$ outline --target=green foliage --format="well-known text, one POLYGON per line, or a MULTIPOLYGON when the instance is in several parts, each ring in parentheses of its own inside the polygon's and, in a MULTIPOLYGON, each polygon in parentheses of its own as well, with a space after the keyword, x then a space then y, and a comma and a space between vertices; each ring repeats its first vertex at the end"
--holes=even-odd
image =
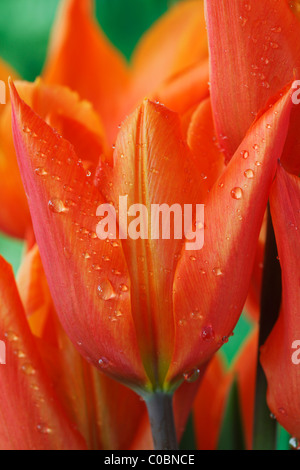
POLYGON ((19 267, 24 247, 24 243, 20 241, 9 238, 3 235, 0 235, 0 254, 11 264, 13 268, 15 273, 16 273, 19 267))
POLYGON ((97 17, 104 30, 112 41, 123 53, 128 58, 129 58, 139 38, 151 25, 159 16, 161 16, 174 1, 166 0, 129 0, 125 1, 115 0, 97 0, 97 17))

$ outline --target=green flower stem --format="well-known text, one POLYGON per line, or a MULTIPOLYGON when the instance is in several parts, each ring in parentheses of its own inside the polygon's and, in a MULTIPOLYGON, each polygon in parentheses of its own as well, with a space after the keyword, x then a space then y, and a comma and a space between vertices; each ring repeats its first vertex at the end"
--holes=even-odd
POLYGON ((173 409, 173 395, 158 392, 151 395, 146 401, 147 408, 150 421, 154 445, 155 450, 177 450, 178 446, 175 427, 173 409))
POLYGON ((276 449, 277 435, 277 423, 275 419, 271 419, 269 410, 266 399, 267 387, 267 381, 263 370, 259 360, 259 353, 261 346, 265 343, 273 328, 278 318, 280 310, 282 291, 280 263, 278 261, 278 255, 275 237, 270 211, 268 207, 268 213, 267 234, 264 265, 261 300, 260 325, 257 371, 255 403, 254 429, 253 444, 254 450, 272 450, 276 449))

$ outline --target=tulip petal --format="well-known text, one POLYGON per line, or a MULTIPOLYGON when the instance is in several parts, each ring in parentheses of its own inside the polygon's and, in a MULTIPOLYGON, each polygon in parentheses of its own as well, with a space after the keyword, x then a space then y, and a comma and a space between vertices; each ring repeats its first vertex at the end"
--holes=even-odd
POLYGON ((243 422, 243 426, 247 447, 250 451, 252 447, 253 417, 256 373, 258 338, 258 331, 255 327, 243 344, 232 366, 227 371, 221 357, 218 353, 210 363, 204 377, 195 401, 194 408, 194 419, 197 442, 197 448, 200 450, 214 450, 217 448, 222 424, 226 408, 226 404, 229 396, 230 389, 236 378, 239 394, 239 404, 241 408, 241 414, 243 422))
POLYGON ((8 77, 18 78, 17 74, 10 66, 0 59, 1 98, 0 113, 0 178, 1 182, 0 195, 0 230, 13 237, 20 238, 25 238, 26 233, 31 224, 29 211, 26 198, 22 184, 16 159, 11 129, 11 113, 9 100, 9 96, 7 96, 6 85, 8 77), (7 102, 6 106, 3 102, 7 102))
POLYGON ((203 201, 220 175, 225 170, 224 155, 220 150, 216 141, 215 131, 214 126, 210 99, 208 98, 199 105, 192 116, 188 131, 188 145, 197 159, 201 168, 203 195, 203 201))
POLYGON ((0 366, 0 391, 1 395, 0 420, 0 448, 10 450, 68 450, 85 449, 85 444, 82 438, 74 429, 64 412, 53 389, 53 385, 47 377, 26 320, 23 308, 19 298, 12 271, 9 265, 1 257, 0 262, 0 279, 1 301, 0 326, 0 337, 5 339, 6 349, 6 365, 0 366))
POLYGON ((53 33, 52 41, 49 54, 43 75, 47 83, 65 85, 78 92, 81 98, 90 101, 99 113, 104 124, 109 140, 113 141, 117 132, 117 127, 121 120, 121 109, 128 85, 129 75, 125 63, 119 52, 110 44, 94 20, 92 10, 93 0, 64 0, 62 4, 53 33))
POLYGON ((39 350, 57 393, 68 414, 86 440, 89 449, 126 449, 132 444, 137 432, 137 425, 144 414, 145 406, 134 392, 99 372, 85 361, 74 347, 58 321, 47 283, 37 245, 25 256, 18 277, 18 286, 29 321, 30 327, 37 337, 39 350))
POLYGON ((279 165, 276 178, 272 188, 270 199, 272 217, 277 243, 280 262, 282 268, 283 300, 280 316, 271 334, 261 351, 261 360, 268 382, 268 405, 281 425, 285 428, 295 437, 300 438, 300 403, 299 399, 300 373, 298 362, 299 355, 295 349, 299 350, 300 332, 299 312, 300 300, 300 230, 300 178, 289 174, 279 165), (299 342, 293 350, 295 341, 299 342), (295 355, 296 362, 292 362, 295 355))
POLYGON ((226 373, 224 364, 220 355, 216 355, 210 363, 206 372, 195 401, 194 406, 194 422, 197 445, 197 449, 202 450, 216 450, 222 423, 224 416, 226 404, 234 376, 232 372, 226 373))
POLYGON ((44 272, 39 253, 38 246, 34 245, 32 249, 25 256, 18 272, 17 281, 18 290, 23 304, 32 333, 39 338, 44 338, 46 330, 47 332, 47 342, 57 345, 55 326, 49 321, 50 313, 53 313, 54 308, 46 278, 44 272))
MULTIPOLYGON (((206 13, 209 41, 211 72, 211 92, 213 112, 220 143, 225 150, 229 161, 241 142, 260 109, 264 107, 272 96, 281 90, 284 85, 293 79, 294 69, 300 65, 300 46, 299 42, 300 24, 289 5, 291 2, 279 0, 250 1, 244 2, 237 0, 208 0, 206 4, 206 13)), ((299 146, 299 134, 300 110, 294 109, 292 116, 291 123, 294 128, 288 137, 283 157, 285 164, 289 169, 299 173, 300 169, 299 146)))
POLYGON ((254 416, 255 394, 255 390, 257 366, 258 336, 258 328, 254 328, 242 347, 242 350, 237 359, 233 367, 234 372, 237 376, 243 425, 246 443, 246 448, 251 451, 252 447, 254 416))
POLYGON ((209 93, 209 89, 208 85, 209 79, 209 70, 207 61, 203 61, 203 63, 189 68, 165 81, 154 94, 154 98, 170 109, 182 115, 194 106, 199 104, 202 100, 208 97, 209 93))
MULTIPOLYGON (((173 325, 172 290, 173 278, 177 260, 183 242, 182 237, 175 240, 175 230, 182 227, 183 204, 192 204, 199 199, 199 182, 201 178, 197 160, 193 157, 183 139, 178 115, 159 104, 147 100, 124 122, 118 137, 114 154, 114 166, 102 165, 99 171, 99 188, 108 201, 113 201, 115 207, 119 207, 119 197, 127 197, 128 208, 135 204, 143 204, 147 209, 147 213, 143 218, 142 238, 136 240, 131 236, 122 242, 131 279, 132 310, 141 352, 146 370, 153 383, 161 385, 168 367, 173 348, 173 325), (178 225, 163 235, 170 239, 162 239, 161 232, 157 240, 151 231, 160 224, 151 223, 153 204, 159 205, 166 204, 168 209, 175 204, 179 205, 180 221, 174 223, 178 225)), ((120 225, 123 233, 127 233, 127 226, 120 225)))
POLYGON ((16 87, 21 98, 40 116, 52 127, 53 127, 67 140, 71 142, 78 157, 81 158, 86 168, 96 167, 100 157, 103 153, 107 153, 107 147, 104 129, 99 116, 88 101, 81 101, 78 94, 66 87, 55 85, 48 85, 39 78, 34 83, 22 82, 16 82, 16 87))
POLYGON ((7 104, 2 111, 0 118, 0 177, 1 181, 0 194, 0 229, 10 236, 22 239, 25 238, 28 231, 31 227, 31 220, 27 201, 21 179, 15 152, 11 128, 11 113, 10 104, 7 104))
POLYGON ((6 107, 2 105, 4 105, 8 102, 9 98, 7 95, 6 85, 10 76, 13 79, 18 79, 18 74, 14 71, 10 65, 5 62, 0 58, 0 79, 1 83, 0 88, 0 104, 3 106, 0 106, 0 115, 1 117, 2 112, 5 108, 6 107))
POLYGON ((128 383, 143 387, 147 382, 141 363, 131 311, 129 278, 121 244, 116 240, 100 240, 95 233, 99 221, 96 217, 97 206, 105 202, 91 181, 90 175, 86 173, 72 146, 38 116, 20 99, 14 86, 10 85, 13 109, 13 130, 17 154, 24 185, 29 198, 29 204, 36 236, 53 300, 59 316, 66 331, 79 351, 92 363, 109 374, 128 383), (118 334, 122 327, 122 335, 118 334))
POLYGON ((206 201, 205 213, 204 246, 201 251, 191 251, 183 250, 176 270, 174 286, 175 342, 173 359, 168 376, 168 381, 178 377, 186 371, 199 366, 210 358, 232 332, 242 311, 248 291, 255 257, 258 239, 272 181, 275 173, 277 160, 281 154, 286 137, 292 104, 289 90, 277 103, 273 108, 267 111, 249 132, 224 172, 215 184, 206 201))
POLYGON ((137 47, 132 59, 133 63, 133 90, 138 100, 146 96, 161 85, 165 81, 189 68, 194 66, 207 58, 208 54, 207 45, 207 38, 205 28, 203 0, 190 0, 186 2, 181 2, 173 7, 155 23, 143 37, 137 47))
POLYGON ((249 290, 247 299, 245 305, 245 310, 251 320, 255 322, 258 322, 260 314, 260 310, 261 294, 263 274, 264 264, 265 246, 267 226, 267 212, 266 212, 262 228, 260 233, 252 276, 249 290))

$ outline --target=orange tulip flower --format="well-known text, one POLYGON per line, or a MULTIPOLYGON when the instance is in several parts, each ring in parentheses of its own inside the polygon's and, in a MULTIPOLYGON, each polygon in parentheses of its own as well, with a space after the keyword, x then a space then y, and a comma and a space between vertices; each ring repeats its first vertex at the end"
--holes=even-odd
MULTIPOLYGON (((217 133, 229 161, 255 118, 259 117, 264 106, 271 108, 274 104, 274 96, 278 95, 282 87, 296 76, 300 61, 299 35, 300 30, 298 1, 265 0, 262 2, 230 0, 211 0, 206 2, 211 69, 211 98, 217 133)), ((300 403, 296 390, 299 389, 300 370, 292 359, 299 336, 299 311, 300 303, 299 292, 300 272, 299 268, 300 244, 299 230, 300 172, 299 133, 300 106, 294 106, 276 177, 271 190, 270 205, 282 272, 282 307, 280 317, 275 327, 262 351, 262 362, 269 384, 268 397, 269 407, 280 423, 295 437, 300 438, 300 403)))
MULTIPOLYGON (((96 187, 85 164, 76 152, 77 133, 69 131, 70 142, 20 99, 15 87, 11 85, 14 139, 23 181, 28 198, 35 232, 52 295, 58 314, 67 333, 81 354, 102 371, 131 387, 143 396, 151 407, 157 396, 171 393, 188 377, 196 375, 231 333, 240 315, 247 295, 259 233, 271 185, 286 136, 291 108, 290 91, 286 92, 271 110, 267 110, 248 133, 230 163, 221 175, 213 168, 204 179, 202 170, 207 168, 207 161, 196 149, 203 148, 203 153, 216 155, 214 144, 203 131, 203 145, 198 140, 192 154, 185 142, 178 115, 157 103, 145 100, 123 124, 119 132, 113 158, 105 157, 100 160, 96 187), (121 240, 116 238, 108 243, 97 238, 95 232, 97 223, 96 210, 99 204, 111 201, 117 206, 117 197, 127 194, 129 204, 143 203, 148 207, 153 203, 181 204, 205 202, 206 207, 204 248, 200 251, 186 251, 184 240, 121 240), (260 149, 259 161, 251 149, 258 145, 260 149), (255 178, 249 178, 249 171, 255 172, 255 178), (248 158, 243 158, 247 152, 252 155, 248 158)), ((200 105, 192 124, 193 129, 212 128, 207 105, 200 105)), ((21 92, 28 97, 25 87, 21 92)))

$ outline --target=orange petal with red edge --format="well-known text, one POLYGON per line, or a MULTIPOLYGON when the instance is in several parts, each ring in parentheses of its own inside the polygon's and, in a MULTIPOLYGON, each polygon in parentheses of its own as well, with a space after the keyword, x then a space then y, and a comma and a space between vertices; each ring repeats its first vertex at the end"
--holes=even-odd
MULTIPOLYGON (((207 0, 206 5, 206 13, 210 53, 211 75, 211 92, 213 112, 216 124, 217 132, 220 142, 230 160, 259 111, 275 93, 279 92, 286 83, 293 80, 294 69, 298 67, 300 62, 300 47, 299 43, 300 23, 287 0, 267 0, 261 1, 251 0, 244 2, 237 0, 207 0)), ((291 126, 283 156, 284 165, 290 170, 299 174, 300 170, 299 145, 299 129, 300 112, 298 107, 292 111, 291 126)))
POLYGON ((197 159, 201 168, 201 174, 202 180, 201 184, 203 188, 203 202, 212 187, 221 174, 225 169, 224 155, 221 151, 217 143, 214 126, 210 99, 208 98, 199 105, 192 116, 188 131, 188 145, 197 159))
POLYGON ((232 332, 242 311, 248 291, 253 267, 258 239, 277 162, 283 148, 288 128, 291 105, 290 92, 287 92, 276 104, 273 108, 268 110, 250 130, 225 171, 213 187, 206 201, 205 210, 204 245, 201 251, 183 249, 177 267, 174 283, 175 346, 171 365, 168 375, 168 380, 178 379, 185 371, 199 366, 206 361, 219 349, 223 342, 232 332))
POLYGON ((300 304, 300 183, 300 178, 289 174, 279 165, 276 178, 272 187, 270 199, 272 217, 278 249, 279 257, 282 270, 282 309, 278 320, 267 341, 261 351, 261 362, 267 377, 268 385, 268 392, 267 397, 269 406, 279 423, 295 437, 300 438, 300 406, 299 395, 300 379, 299 356, 300 336, 299 308, 300 304))
POLYGON ((74 347, 59 323, 54 307, 43 269, 37 245, 26 255, 19 273, 18 284, 29 321, 31 330, 36 334, 40 353, 62 404, 70 417, 76 424, 77 428, 85 438, 89 449, 125 449, 129 447, 136 435, 136 428, 144 413, 144 405, 136 394, 126 387, 100 373, 85 361, 74 347))
POLYGON ((1 181, 0 196, 0 230, 13 237, 20 238, 25 238, 26 233, 31 224, 29 212, 25 195, 22 185, 14 149, 11 128, 11 114, 8 94, 6 91, 6 84, 9 77, 16 79, 18 78, 17 74, 10 66, 0 59, 0 78, 3 82, 5 87, 5 93, 4 97, 7 105, 1 103, 0 110, 0 177, 1 181))
POLYGON ((20 99, 14 86, 11 85, 13 112, 13 127, 15 143, 21 172, 26 191, 29 196, 29 203, 36 237, 54 303, 63 326, 77 348, 88 360, 108 374, 132 385, 146 387, 147 381, 140 358, 134 326, 131 313, 130 282, 121 244, 118 240, 100 240, 95 234, 98 221, 96 215, 97 207, 105 202, 94 185, 74 151, 73 147, 39 117, 20 99), (119 335, 121 327, 123 334, 119 335))
POLYGON ((46 121, 49 126, 53 127, 67 140, 71 142, 74 147, 76 153, 82 160, 85 167, 91 169, 96 167, 100 157, 103 153, 107 154, 107 144, 103 125, 98 114, 94 109, 91 103, 80 100, 79 95, 66 87, 55 85, 48 85, 39 78, 34 83, 22 82, 16 82, 16 87, 21 98, 41 117, 46 121))
POLYGON ((258 329, 254 328, 245 342, 242 347, 242 350, 235 363, 233 369, 237 376, 239 392, 242 420, 246 443, 246 447, 249 451, 252 449, 254 414, 255 392, 257 365, 258 337, 258 329))
POLYGON ((26 197, 22 183, 16 157, 11 128, 11 113, 10 104, 6 104, 0 116, 0 177, 1 181, 0 194, 0 229, 10 236, 22 239, 26 237, 26 233, 31 227, 31 220, 26 197))
POLYGON ((0 281, 1 301, 0 324, 0 337, 5 340, 6 348, 6 365, 0 365, 0 391, 1 395, 0 420, 0 447, 4 450, 35 450, 82 450, 86 447, 84 441, 78 432, 74 430, 73 425, 65 413, 54 391, 53 386, 46 373, 25 317, 24 311, 19 297, 10 266, 1 257, 0 262, 0 281))
POLYGON ((264 263, 265 246, 267 225, 267 211, 265 215, 259 238, 257 249, 251 281, 247 299, 245 305, 245 309, 252 321, 256 322, 259 320, 262 283, 264 263))
MULTIPOLYGON (((129 238, 122 242, 131 280, 132 310, 140 348, 146 370, 153 380, 161 385, 168 368, 172 353, 174 340, 172 299, 173 279, 177 261, 183 242, 182 238, 174 239, 174 229, 164 235, 170 239, 163 239, 160 233, 158 240, 150 233, 157 225, 151 223, 152 205, 166 204, 170 207, 177 204, 181 213, 185 204, 193 204, 199 197, 201 174, 196 158, 192 155, 183 139, 179 116, 158 103, 145 100, 141 106, 125 121, 119 133, 114 154, 114 166, 102 165, 99 172, 99 188, 106 199, 118 207, 120 196, 127 197, 128 208, 137 203, 147 207, 147 213, 143 220, 145 239, 133 240, 129 238)), ((126 233, 127 228, 121 225, 121 230, 126 233)), ((182 218, 178 223, 181 227, 182 218)))
MULTIPOLYGON (((0 94, 1 102, 0 104, 2 105, 6 104, 9 100, 9 96, 7 96, 6 84, 8 83, 8 78, 10 77, 13 79, 17 79, 18 75, 14 69, 8 64, 0 58, 0 79, 2 83, 1 84, 0 94)), ((0 106, 0 117, 2 113, 2 112, 5 108, 5 106, 0 106)))
POLYGON ((197 445, 197 449, 202 450, 215 450, 217 446, 223 418, 224 416, 226 404, 232 382, 234 377, 232 372, 226 373, 224 364, 220 355, 216 355, 209 364, 196 398, 194 405, 194 420, 195 434, 197 445))

